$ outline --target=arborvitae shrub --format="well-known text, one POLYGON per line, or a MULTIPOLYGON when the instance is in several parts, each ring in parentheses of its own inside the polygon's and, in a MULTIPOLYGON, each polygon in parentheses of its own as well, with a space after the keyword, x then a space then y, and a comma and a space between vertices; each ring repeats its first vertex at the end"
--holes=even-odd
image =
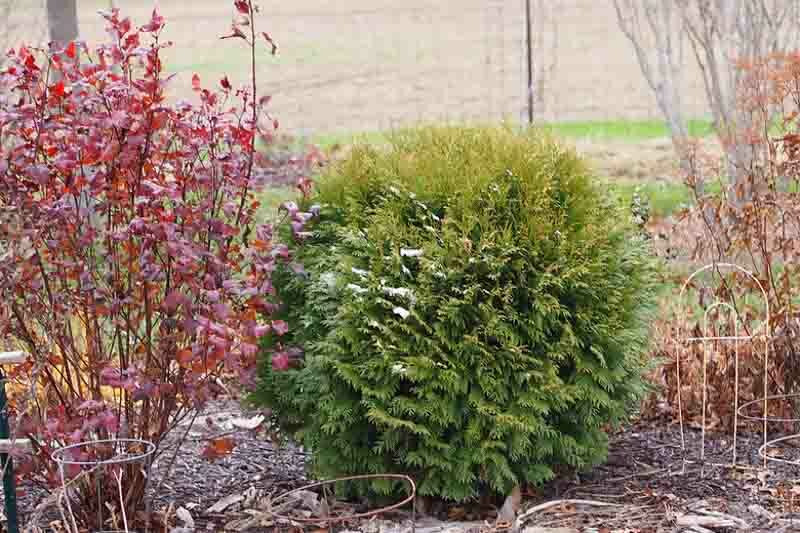
MULTIPOLYGON (((276 288, 286 304, 289 335, 273 340, 303 348, 304 356, 263 361, 256 401, 273 409, 276 423, 312 451, 315 474, 325 477, 364 473, 409 473, 419 482, 420 493, 455 500, 471 499, 487 487, 502 494, 520 482, 541 483, 553 477, 556 467, 584 468, 603 460, 607 450, 606 426, 622 419, 644 390, 642 377, 648 337, 648 319, 654 298, 654 270, 645 245, 630 226, 629 217, 605 200, 575 153, 536 133, 517 134, 506 128, 452 128, 405 131, 393 135, 388 147, 357 146, 321 178, 315 198, 323 209, 309 236, 296 252, 306 271, 299 274, 286 267, 275 274, 276 288), (290 360, 290 370, 276 370, 290 360)), ((363 489, 383 494, 400 488, 394 485, 376 483, 363 489)))

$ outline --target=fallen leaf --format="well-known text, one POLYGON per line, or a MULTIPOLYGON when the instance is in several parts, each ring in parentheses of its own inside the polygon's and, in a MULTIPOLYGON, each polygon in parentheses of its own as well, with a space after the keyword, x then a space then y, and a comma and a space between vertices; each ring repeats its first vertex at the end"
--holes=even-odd
POLYGON ((323 498, 319 503, 317 507, 313 512, 315 516, 320 518, 327 519, 330 517, 330 509, 327 501, 323 498))
POLYGON ((230 438, 221 438, 210 441, 209 443, 202 453, 202 457, 205 459, 213 460, 231 453, 235 447, 235 442, 230 438))
POLYGON ((186 528, 193 529, 195 528, 195 523, 193 518, 191 514, 187 509, 183 507, 179 507, 176 511, 177 518, 181 520, 186 528))
POLYGON ((263 423, 265 419, 264 415, 257 415, 250 418, 235 418, 231 420, 231 424, 235 427, 241 429, 250 430, 254 430, 258 428, 263 423))
POLYGON ((235 495, 230 495, 223 498, 218 501, 213 505, 206 510, 207 513, 221 513, 230 507, 244 500, 244 496, 240 494, 233 494, 235 495))
POLYGON ((448 519, 454 521, 460 521, 465 518, 467 513, 465 507, 453 507, 448 510, 448 519))

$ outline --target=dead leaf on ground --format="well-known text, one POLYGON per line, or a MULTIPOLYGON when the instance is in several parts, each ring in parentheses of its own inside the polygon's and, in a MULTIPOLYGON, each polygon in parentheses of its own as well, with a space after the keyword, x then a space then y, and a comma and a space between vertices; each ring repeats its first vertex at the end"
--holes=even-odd
POLYGON ((235 443, 233 439, 228 437, 211 440, 202 453, 202 457, 209 460, 213 460, 230 454, 235 449, 235 443))

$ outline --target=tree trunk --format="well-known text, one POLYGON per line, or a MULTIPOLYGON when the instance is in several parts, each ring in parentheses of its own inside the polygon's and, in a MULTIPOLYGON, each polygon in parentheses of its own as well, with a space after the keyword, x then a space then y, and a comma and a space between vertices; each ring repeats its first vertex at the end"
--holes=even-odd
POLYGON ((77 11, 77 0, 47 0, 46 4, 50 39, 51 42, 58 46, 63 46, 72 41, 77 40, 79 33, 77 11))

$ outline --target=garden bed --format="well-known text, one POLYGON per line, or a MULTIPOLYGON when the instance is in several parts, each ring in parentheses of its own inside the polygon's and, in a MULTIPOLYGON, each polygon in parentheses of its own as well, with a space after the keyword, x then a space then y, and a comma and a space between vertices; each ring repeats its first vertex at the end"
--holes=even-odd
MULTIPOLYGON (((689 428, 686 433, 687 450, 685 463, 677 425, 635 424, 613 435, 608 461, 585 474, 562 477, 547 486, 543 492, 526 492, 521 510, 536 508, 520 524, 525 528, 567 528, 558 531, 615 531, 636 532, 691 531, 685 524, 705 520, 707 531, 793 531, 800 527, 800 467, 772 464, 769 473, 762 472, 757 451, 763 440, 759 433, 748 433, 739 437, 739 469, 717 465, 730 462, 732 441, 728 436, 708 435, 706 442, 707 465, 704 470, 696 460, 700 447, 700 432, 689 428), (724 526, 734 520, 733 527, 724 526)), ((172 528, 193 525, 197 531, 274 531, 279 524, 270 521, 264 507, 269 498, 309 483, 304 471, 306 452, 289 443, 276 447, 260 432, 240 428, 252 422, 257 413, 243 412, 234 401, 215 404, 203 418, 198 418, 189 430, 185 448, 177 455, 170 478, 161 486, 152 503, 159 522, 166 518, 172 528), (230 454, 212 462, 200 457, 207 438, 222 432, 236 438, 237 446, 230 454)), ((489 506, 454 506, 430 508, 428 514, 417 513, 417 530, 429 533, 446 529, 456 531, 495 530, 496 509, 489 506)), ((410 526, 410 510, 380 516, 380 521, 346 523, 343 528, 352 530, 403 529, 410 526)), ((20 500, 20 517, 29 517, 43 494, 31 489, 20 500)), ((798 459, 800 451, 790 446, 782 451, 784 459, 798 459)), ((154 468, 162 473, 173 454, 165 453, 154 468)), ((47 523, 58 518, 51 508, 47 523)), ((352 506, 352 512, 364 512, 364 507, 352 506)))

